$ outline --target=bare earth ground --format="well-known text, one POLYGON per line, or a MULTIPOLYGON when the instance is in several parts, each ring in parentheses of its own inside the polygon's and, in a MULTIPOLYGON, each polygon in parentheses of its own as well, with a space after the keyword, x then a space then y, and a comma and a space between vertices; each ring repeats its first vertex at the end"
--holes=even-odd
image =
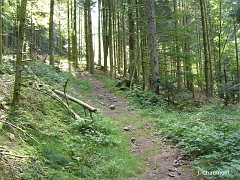
POLYGON ((156 132, 155 129, 154 124, 151 119, 147 119, 141 116, 127 105, 125 99, 116 95, 116 94, 109 92, 105 87, 103 82, 95 78, 80 72, 76 74, 78 78, 86 78, 90 80, 93 84, 93 95, 85 95, 87 102, 103 112, 103 113, 117 122, 120 122, 119 128, 124 132, 128 134, 129 140, 132 144, 132 148, 131 153, 137 156, 143 157, 145 161, 148 168, 142 170, 142 172, 138 175, 137 179, 156 180, 173 180, 175 179, 184 180, 199 179, 191 172, 191 162, 186 159, 180 155, 180 151, 176 147, 172 146, 166 144, 163 137, 161 137, 161 134, 156 132), (129 124, 128 118, 131 118, 131 123, 134 124, 129 124), (111 106, 114 106, 112 110, 111 106))

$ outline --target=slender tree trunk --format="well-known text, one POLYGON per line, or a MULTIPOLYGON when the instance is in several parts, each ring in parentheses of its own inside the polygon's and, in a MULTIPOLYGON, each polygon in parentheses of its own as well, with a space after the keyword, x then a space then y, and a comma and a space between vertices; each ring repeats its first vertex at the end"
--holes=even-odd
POLYGON ((122 53, 122 31, 120 25, 120 14, 121 16, 120 12, 117 12, 117 34, 118 32, 117 41, 117 62, 118 74, 121 74, 122 62, 122 56, 123 58, 122 53))
POLYGON ((157 40, 156 26, 156 22, 155 9, 154 0, 147 0, 146 7, 147 16, 148 24, 148 40, 150 52, 150 69, 149 86, 152 92, 159 94, 159 80, 160 82, 159 75, 159 63, 157 49, 158 45, 157 40))
POLYGON ((140 2, 136 1, 136 20, 137 18, 136 27, 136 38, 137 36, 136 41, 136 65, 137 63, 136 70, 136 78, 138 85, 140 82, 140 71, 141 67, 140 54, 140 30, 139 32, 140 28, 140 24, 139 21, 140 19, 139 14, 139 10, 140 8, 138 4, 140 2))
POLYGON ((52 0, 51 0, 50 5, 50 11, 49 26, 49 47, 50 61, 50 65, 54 65, 54 28, 53 30, 54 26, 53 28, 54 22, 53 23, 54 7, 54 2, 56 1, 52 0))
POLYGON ((21 74, 22 70, 22 59, 23 43, 25 31, 25 20, 26 14, 27 0, 22 0, 21 3, 20 9, 18 9, 19 16, 19 20, 20 24, 19 23, 18 41, 17 57, 16 62, 16 69, 15 76, 14 89, 12 102, 12 106, 15 107, 19 105, 20 103, 20 95, 22 78, 21 74))
POLYGON ((84 27, 85 37, 85 41, 86 55, 85 54, 86 62, 86 70, 89 71, 90 67, 90 63, 89 61, 90 57, 89 53, 90 55, 89 48, 89 43, 88 39, 89 33, 88 27, 89 29, 88 24, 88 6, 86 1, 85 0, 84 7, 84 27))
POLYGON ((70 24, 71 20, 70 15, 70 0, 68 0, 67 5, 67 10, 68 10, 67 14, 67 18, 68 22, 67 25, 68 39, 68 48, 67 46, 68 52, 68 60, 69 70, 71 70, 71 28, 70 24))
MULTIPOLYGON (((59 18, 58 27, 58 45, 59 55, 62 56, 63 55, 62 46, 63 46, 62 43, 62 39, 61 26, 61 22, 59 18)), ((60 13, 59 16, 60 18, 60 13)))
POLYGON ((113 17, 113 11, 112 13, 113 6, 112 2, 109 2, 108 8, 109 7, 108 19, 108 23, 109 27, 108 25, 109 39, 109 54, 110 70, 110 75, 112 78, 113 72, 113 36, 112 31, 113 33, 112 26, 113 20, 112 15, 113 17))
POLYGON ((79 61, 82 61, 83 49, 83 44, 82 46, 83 42, 82 38, 83 34, 82 36, 83 33, 82 22, 83 17, 82 19, 82 7, 79 6, 79 16, 78 23, 79 27, 78 28, 79 34, 78 41, 79 55, 79 61))
POLYGON ((129 76, 131 83, 134 75, 133 72, 134 74, 135 62, 135 26, 133 10, 134 6, 134 2, 131 1, 133 0, 128 0, 129 10, 128 8, 128 13, 129 29, 129 76))
POLYGON ((3 8, 3 0, 0 0, 0 67, 2 63, 2 54, 3 44, 3 40, 2 42, 3 38, 2 39, 3 35, 2 37, 3 32, 2 34, 3 30, 3 20, 2 16, 3 8))
POLYGON ((117 41, 117 34, 118 36, 117 31, 117 13, 115 9, 115 5, 114 4, 113 15, 113 19, 112 23, 113 25, 112 32, 113 30, 112 36, 113 34, 113 60, 114 78, 118 77, 117 76, 117 46, 118 48, 117 41))
MULTIPOLYGON (((203 76, 203 72, 202 63, 203 65, 202 58, 202 50, 201 35, 200 29, 198 23, 196 23, 195 31, 197 32, 197 46, 198 44, 197 53, 198 54, 197 58, 196 62, 197 60, 196 66, 197 74, 200 78, 201 77, 203 76)), ((197 84, 198 82, 198 89, 199 87, 202 91, 203 87, 202 84, 204 83, 198 78, 197 84)), ((198 9, 195 9, 195 19, 199 18, 198 17, 198 12, 197 14, 198 9)))
POLYGON ((140 58, 141 62, 142 80, 142 90, 145 90, 148 84, 148 74, 149 62, 148 53, 147 38, 147 34, 146 29, 147 23, 146 18, 142 18, 145 17, 146 17, 146 10, 144 6, 145 0, 140 0, 139 3, 139 17, 140 15, 138 22, 139 20, 140 42, 140 58))
POLYGON ((102 0, 102 19, 103 23, 102 30, 103 48, 104 58, 104 71, 105 75, 107 75, 108 65, 108 55, 109 43, 108 26, 108 11, 109 11, 108 7, 109 3, 107 2, 110 0, 102 0))
MULTIPOLYGON (((194 84, 193 86, 194 78, 192 72, 192 64, 191 60, 189 56, 186 56, 184 60, 185 70, 186 87, 193 92, 192 96, 194 100, 194 84)), ((186 54, 190 54, 190 44, 189 37, 191 33, 187 29, 185 36, 187 38, 184 38, 184 48, 183 46, 184 51, 186 54)), ((187 13, 184 17, 183 15, 183 27, 185 27, 189 26, 189 19, 187 13)), ((183 10, 187 11, 187 9, 188 5, 186 1, 182 1, 182 4, 183 10)))
MULTIPOLYGON (((218 29, 219 27, 218 36, 218 62, 216 70, 217 70, 217 82, 220 84, 222 84, 222 76, 221 78, 222 70, 222 52, 221 48, 222 49, 221 45, 222 43, 221 44, 222 34, 222 1, 220 0, 219 5, 219 16, 218 21, 219 19, 219 25, 218 29)), ((224 94, 221 92, 219 92, 219 97, 223 99, 224 98, 224 94)))
MULTIPOLYGON (((175 50, 176 54, 177 54, 175 58, 176 58, 177 66, 177 73, 176 75, 178 79, 178 83, 177 83, 179 91, 181 88, 182 90, 182 70, 181 65, 182 63, 180 58, 178 54, 180 53, 179 39, 178 36, 179 36, 176 32, 175 34, 175 41, 176 45, 175 46, 175 50)), ((177 1, 175 0, 173 0, 174 12, 176 15, 178 12, 177 5, 177 1)), ((177 19, 174 23, 174 25, 175 29, 179 28, 179 24, 177 19)))
POLYGON ((238 87, 237 100, 238 104, 240 101, 240 72, 239 57, 239 48, 238 50, 239 46, 238 48, 237 33, 236 24, 234 21, 234 34, 235 48, 235 52, 237 68, 237 77, 238 87))
POLYGON ((209 89, 210 87, 209 93, 209 97, 212 97, 212 93, 214 88, 213 79, 213 75, 212 58, 212 50, 211 46, 214 45, 210 43, 212 42, 210 35, 210 16, 207 15, 211 13, 210 12, 206 6, 206 2, 204 3, 205 7, 204 10, 205 8, 206 17, 205 15, 206 19, 206 23, 207 37, 207 45, 208 51, 209 71, 209 78, 210 76, 209 83, 209 89))
POLYGON ((89 48, 89 70, 92 75, 94 72, 94 58, 93 43, 92 25, 91 9, 91 7, 90 0, 86 0, 88 1, 87 5, 88 17, 88 40, 89 44, 88 42, 89 48))
POLYGON ((123 30, 122 35, 123 39, 122 40, 123 56, 123 64, 124 68, 123 66, 124 70, 123 77, 126 77, 127 75, 127 61, 126 46, 126 37, 125 22, 125 16, 123 11, 121 19, 122 21, 122 32, 123 30))
POLYGON ((98 66, 101 66, 101 59, 102 53, 101 50, 102 52, 101 44, 102 46, 101 39, 101 0, 98 0, 98 66))
POLYGON ((78 66, 78 57, 77 42, 77 0, 74 0, 73 7, 72 5, 73 9, 73 13, 72 26, 73 27, 72 32, 72 57, 73 63, 75 68, 78 68, 79 64, 78 66))
POLYGON ((208 34, 209 36, 208 29, 206 9, 206 4, 205 0, 200 0, 201 12, 202 27, 203 31, 203 37, 204 51, 204 55, 205 59, 204 66, 205 79, 206 89, 205 91, 206 95, 207 98, 211 97, 211 83, 210 78, 211 80, 210 71, 210 56, 209 47, 208 34))

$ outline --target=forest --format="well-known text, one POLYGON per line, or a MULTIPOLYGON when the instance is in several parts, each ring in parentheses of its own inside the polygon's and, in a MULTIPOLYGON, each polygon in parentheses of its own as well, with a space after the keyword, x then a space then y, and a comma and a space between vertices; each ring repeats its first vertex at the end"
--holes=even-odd
POLYGON ((143 179, 240 179, 240 65, 239 61, 240 37, 240 0, 234 0, 79 0, 0 0, 0 144, 0 179, 6 180, 19 179, 128 179, 132 180, 143 179))

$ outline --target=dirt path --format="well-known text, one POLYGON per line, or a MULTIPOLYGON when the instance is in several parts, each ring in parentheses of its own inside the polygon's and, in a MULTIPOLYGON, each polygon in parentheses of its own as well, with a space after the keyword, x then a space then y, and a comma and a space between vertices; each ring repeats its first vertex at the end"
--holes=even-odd
POLYGON ((114 121, 119 122, 119 126, 124 132, 128 134, 129 140, 132 144, 132 148, 131 152, 136 155, 142 157, 145 161, 148 168, 143 170, 138 176, 138 179, 155 180, 175 180, 173 179, 186 180, 194 179, 191 170, 191 163, 182 157, 180 155, 179 150, 175 147, 171 147, 164 142, 164 140, 159 133, 156 132, 154 125, 149 119, 142 117, 133 110, 126 104, 124 99, 108 91, 105 87, 103 82, 95 78, 82 73, 78 73, 76 77, 82 78, 86 78, 90 80, 94 85, 93 90, 93 95, 85 95, 85 97, 88 101, 89 104, 94 104, 95 108, 101 109, 104 114, 112 118, 114 121))

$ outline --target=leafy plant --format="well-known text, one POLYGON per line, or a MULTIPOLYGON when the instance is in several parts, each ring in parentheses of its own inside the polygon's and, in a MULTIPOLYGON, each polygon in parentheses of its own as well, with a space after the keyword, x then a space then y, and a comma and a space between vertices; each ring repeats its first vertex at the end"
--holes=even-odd
MULTIPOLYGON (((159 127, 159 131, 163 132, 169 140, 177 144, 181 149, 183 155, 189 157, 194 160, 196 166, 198 170, 202 169, 215 170, 230 170, 230 175, 226 178, 232 179, 236 178, 239 171, 239 167, 236 162, 240 158, 239 133, 239 117, 236 112, 226 115, 228 113, 223 110, 217 109, 207 108, 208 112, 204 107, 197 112, 191 113, 181 113, 183 114, 175 113, 170 117, 163 112, 164 116, 156 119, 157 126, 159 127)), ((218 178, 217 176, 214 178, 218 178)))

